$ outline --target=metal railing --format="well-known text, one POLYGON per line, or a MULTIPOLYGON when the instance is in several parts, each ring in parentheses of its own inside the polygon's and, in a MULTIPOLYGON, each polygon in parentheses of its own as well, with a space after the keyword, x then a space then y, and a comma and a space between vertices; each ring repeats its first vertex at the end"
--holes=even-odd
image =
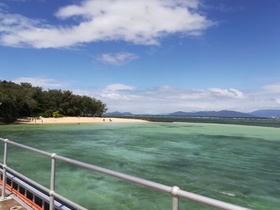
POLYGON ((234 210, 249 210, 246 208, 242 207, 221 201, 203 196, 182 190, 179 187, 175 186, 172 187, 126 174, 104 168, 72 159, 58 155, 54 153, 50 153, 34 148, 21 144, 11 141, 7 139, 0 138, 0 141, 4 142, 4 154, 2 166, 3 170, 2 181, 2 194, 1 198, 4 199, 5 197, 6 175, 8 169, 11 172, 16 176, 22 178, 26 180, 33 185, 49 194, 49 202, 50 210, 54 210, 55 199, 59 199, 69 205, 80 210, 84 210, 85 208, 67 199, 60 195, 55 192, 55 184, 56 164, 56 160, 60 160, 86 169, 98 172, 105 174, 150 188, 167 193, 171 194, 172 210, 179 210, 179 198, 183 198, 188 199, 210 206, 221 209, 234 210), (8 144, 10 144, 24 149, 30 151, 49 157, 51 160, 50 188, 48 189, 19 173, 14 170, 7 165, 7 156, 8 144))

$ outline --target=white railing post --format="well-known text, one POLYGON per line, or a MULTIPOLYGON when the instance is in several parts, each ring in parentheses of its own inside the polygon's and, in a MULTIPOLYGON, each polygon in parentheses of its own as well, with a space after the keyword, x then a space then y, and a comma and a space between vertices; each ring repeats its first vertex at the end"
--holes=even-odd
POLYGON ((6 172, 7 156, 7 141, 9 140, 5 139, 4 142, 4 152, 3 163, 3 167, 2 182, 2 193, 1 198, 2 200, 5 199, 5 195, 6 181, 7 183, 6 176, 6 172))
POLYGON ((171 189, 170 194, 171 192, 172 200, 172 210, 179 210, 179 199, 178 192, 180 189, 179 187, 175 186, 174 185, 171 189))
POLYGON ((55 184, 55 168, 56 162, 55 158, 56 154, 54 152, 51 156, 51 170, 50 185, 50 193, 49 191, 50 199, 50 210, 54 210, 55 209, 54 206, 54 200, 55 184))

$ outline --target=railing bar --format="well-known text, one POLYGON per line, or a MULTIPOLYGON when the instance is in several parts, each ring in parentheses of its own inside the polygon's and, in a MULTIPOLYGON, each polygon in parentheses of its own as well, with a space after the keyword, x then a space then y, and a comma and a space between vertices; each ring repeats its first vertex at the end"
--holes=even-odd
POLYGON ((54 208, 54 197, 53 192, 55 192, 55 172, 56 160, 54 158, 55 154, 53 154, 51 160, 51 167, 50 182, 50 195, 49 193, 50 197, 50 210, 53 210, 54 208))
POLYGON ((7 156, 7 141, 8 141, 7 139, 3 139, 4 141, 4 147, 3 166, 2 164, 3 169, 2 182, 2 188, 1 199, 4 199, 5 197, 5 189, 7 180, 6 179, 6 172, 7 156))
POLYGON ((172 202, 172 210, 179 210, 179 199, 178 192, 180 189, 179 187, 175 186, 174 185, 171 189, 171 190, 170 194, 171 192, 172 202))
MULTIPOLYGON (((51 157, 55 159, 70 163, 71 164, 79 166, 83 168, 95 171, 102 173, 122 179, 128 181, 145 186, 164 192, 171 193, 172 187, 151 181, 129 175, 108 169, 86 163, 61 156, 53 154, 37 149, 27 146, 14 142, 1 138, 0 137, 0 141, 14 145, 22 148, 27 150, 51 157)), ((224 202, 192 193, 182 190, 177 191, 177 196, 195 201, 211 206, 222 209, 239 210, 249 210, 246 208, 224 202)), ((35 186, 49 193, 50 194, 50 190, 22 175, 14 170, 2 164, 4 170, 6 168, 19 177, 25 179, 35 186)), ((78 206, 79 209, 86 209, 76 204, 60 195, 54 192, 51 192, 56 197, 65 202, 71 205, 78 206)))
MULTIPOLYGON (((171 189, 171 187, 161 184, 147 180, 129 175, 118 172, 100 167, 78 161, 72 159, 57 155, 55 155, 55 158, 81 167, 96 171, 103 173, 122 179, 139 184, 146 186, 151 187, 158 190, 169 193, 171 189)), ((27 146, 14 142, 7 140, 6 142, 22 148, 31 151, 44 155, 51 157, 52 157, 52 154, 44 151, 27 146)), ((5 141, 5 139, 0 138, 0 140, 5 141)))
MULTIPOLYGON (((48 152, 47 152, 34 148, 24 145, 8 140, 6 142, 9 144, 11 144, 27 150, 35 152, 46 156, 51 157, 52 154, 48 152)), ((1 138, 0 140, 2 140, 1 138)))
POLYGON ((232 204, 228 203, 214 199, 200 195, 185 191, 181 190, 179 190, 177 194, 180 197, 189 199, 200 203, 208 205, 214 207, 227 210, 248 210, 250 209, 242 207, 232 204))
POLYGON ((88 169, 99 172, 109 175, 128 181, 145 186, 150 187, 157 190, 165 192, 170 193, 172 187, 158 183, 144 179, 129 175, 119 172, 108 169, 93 165, 81 162, 82 161, 79 161, 64 157, 63 156, 55 155, 55 157, 53 158, 60 160, 88 169))

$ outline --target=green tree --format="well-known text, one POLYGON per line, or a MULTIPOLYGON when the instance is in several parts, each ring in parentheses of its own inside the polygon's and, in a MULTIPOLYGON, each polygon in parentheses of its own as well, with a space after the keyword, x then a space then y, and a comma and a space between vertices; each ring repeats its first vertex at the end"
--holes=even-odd
POLYGON ((23 117, 36 116, 52 117, 54 112, 56 116, 89 116, 87 115, 96 116, 100 116, 107 111, 106 105, 99 100, 97 100, 88 96, 82 96, 73 94, 70 90, 51 90, 45 91, 40 87, 34 87, 29 83, 21 83, 20 85, 15 83, 6 81, 0 81, 0 120, 3 119, 8 122, 14 121, 17 118, 23 117))
POLYGON ((57 113, 61 116, 100 116, 107 111, 106 105, 99 100, 86 96, 75 95, 71 91, 67 90, 51 90, 45 91, 40 87, 34 87, 29 83, 21 83, 20 85, 15 83, 6 81, 0 81, 0 119, 10 122, 20 117, 37 116, 52 117, 53 113, 57 113))

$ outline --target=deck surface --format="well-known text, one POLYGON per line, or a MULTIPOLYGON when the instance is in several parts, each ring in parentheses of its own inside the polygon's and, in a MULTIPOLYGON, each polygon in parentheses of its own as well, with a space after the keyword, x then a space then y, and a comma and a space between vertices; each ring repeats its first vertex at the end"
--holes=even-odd
POLYGON ((0 204, 0 209, 3 210, 26 210, 26 208, 22 207, 18 202, 13 199, 6 199, 8 200, 1 201, 0 204))

